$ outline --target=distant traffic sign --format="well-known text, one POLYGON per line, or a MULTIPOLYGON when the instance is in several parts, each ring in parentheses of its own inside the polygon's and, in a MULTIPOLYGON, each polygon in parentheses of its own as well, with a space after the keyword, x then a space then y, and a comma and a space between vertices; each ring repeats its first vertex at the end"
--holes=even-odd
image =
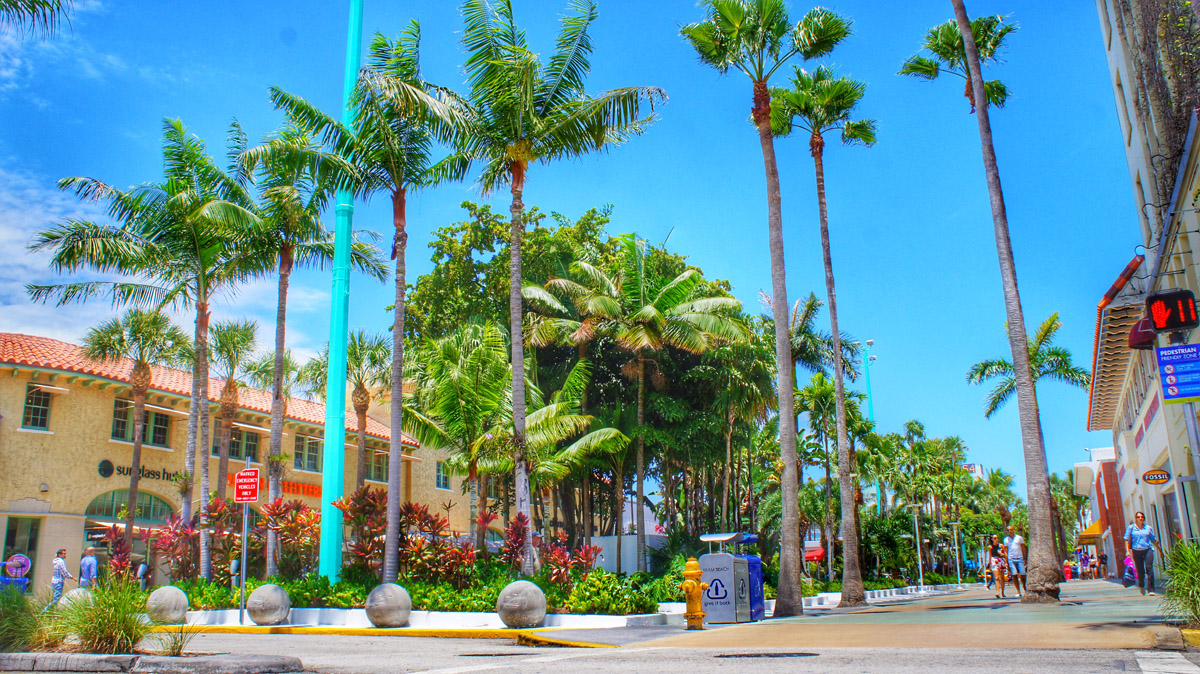
POLYGON ((258 469, 254 468, 248 468, 236 473, 234 481, 235 492, 234 499, 235 503, 253 503, 259 501, 259 494, 260 482, 258 469))
POLYGON ((1168 404, 1200 401, 1200 345, 1179 345, 1158 348, 1156 352, 1160 378, 1163 392, 1163 402, 1168 404))

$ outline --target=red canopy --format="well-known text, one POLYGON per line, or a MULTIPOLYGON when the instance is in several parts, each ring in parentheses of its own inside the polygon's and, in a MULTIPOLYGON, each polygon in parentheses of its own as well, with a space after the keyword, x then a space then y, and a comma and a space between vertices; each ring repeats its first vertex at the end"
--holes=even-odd
POLYGON ((824 548, 820 547, 814 548, 806 548, 804 556, 804 561, 809 562, 817 561, 817 562, 825 560, 826 552, 824 548))

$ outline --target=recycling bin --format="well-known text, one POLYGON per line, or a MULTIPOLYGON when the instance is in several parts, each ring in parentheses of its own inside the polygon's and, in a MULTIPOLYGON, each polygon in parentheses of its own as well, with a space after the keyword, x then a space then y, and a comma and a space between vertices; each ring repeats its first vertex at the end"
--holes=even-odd
POLYGON ((765 599, 762 560, 757 555, 745 555, 746 562, 747 560, 749 583, 750 621, 757 621, 765 619, 765 599))
MULTIPOLYGON (((765 607, 761 560, 756 556, 734 554, 722 551, 703 555, 698 559, 703 575, 702 580, 709 585, 703 596, 704 622, 714 624, 748 622, 765 618, 765 607)), ((740 533, 704 534, 700 539, 707 543, 732 544, 757 540, 752 536, 744 536, 740 533)))

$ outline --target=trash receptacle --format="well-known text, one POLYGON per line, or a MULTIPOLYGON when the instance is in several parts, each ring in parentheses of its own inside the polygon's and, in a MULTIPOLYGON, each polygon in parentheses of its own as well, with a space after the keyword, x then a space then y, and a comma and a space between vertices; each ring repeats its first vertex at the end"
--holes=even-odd
POLYGON ((747 562, 749 579, 750 609, 750 621, 757 621, 765 619, 765 601, 762 559, 754 555, 746 555, 745 558, 747 562))
MULTIPOLYGON (((703 581, 709 585, 703 596, 704 622, 715 624, 755 621, 765 618, 765 605, 764 601, 761 560, 756 556, 727 553, 723 551, 703 555, 698 559, 703 575, 703 581)), ((755 536, 736 533, 702 534, 701 541, 709 543, 717 543, 722 546, 757 541, 755 536)))

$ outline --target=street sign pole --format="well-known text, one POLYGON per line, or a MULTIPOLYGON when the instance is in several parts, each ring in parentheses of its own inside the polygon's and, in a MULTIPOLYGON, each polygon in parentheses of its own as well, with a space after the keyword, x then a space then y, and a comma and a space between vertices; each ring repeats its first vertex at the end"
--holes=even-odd
MULTIPOLYGON (((1170 346, 1156 348, 1156 357, 1161 387, 1161 393, 1164 404, 1182 404, 1185 424, 1193 467, 1193 475, 1200 474, 1200 430, 1198 426, 1195 401, 1200 399, 1200 345, 1183 343, 1186 333, 1180 330, 1170 333, 1170 346)), ((1200 503, 1194 503, 1185 509, 1189 537, 1197 536, 1195 522, 1200 521, 1200 503)), ((1177 468, 1175 478, 1182 490, 1177 468)), ((1182 501, 1187 502, 1186 496, 1182 501)))
MULTIPOLYGON (((249 502, 245 502, 243 506, 242 528, 241 551, 239 564, 240 570, 239 595, 240 597, 239 624, 244 624, 245 607, 246 605, 245 588, 247 561, 247 539, 249 512, 249 502)), ((251 460, 249 455, 246 456, 246 469, 250 469, 251 460)))

